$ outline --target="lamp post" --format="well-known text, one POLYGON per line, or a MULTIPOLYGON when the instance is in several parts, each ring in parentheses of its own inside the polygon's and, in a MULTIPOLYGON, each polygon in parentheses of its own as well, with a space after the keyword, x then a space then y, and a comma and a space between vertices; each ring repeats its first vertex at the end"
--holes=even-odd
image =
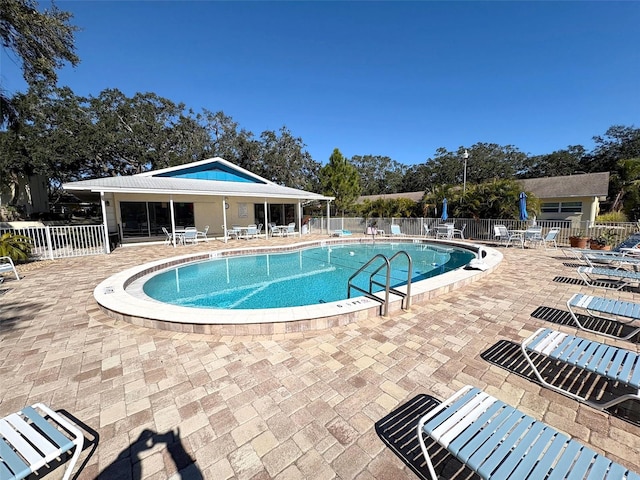
POLYGON ((464 159, 464 165, 463 184, 463 196, 465 195, 466 191, 466 181, 467 165, 467 161, 469 157, 469 153, 465 148, 464 154, 462 155, 464 159))

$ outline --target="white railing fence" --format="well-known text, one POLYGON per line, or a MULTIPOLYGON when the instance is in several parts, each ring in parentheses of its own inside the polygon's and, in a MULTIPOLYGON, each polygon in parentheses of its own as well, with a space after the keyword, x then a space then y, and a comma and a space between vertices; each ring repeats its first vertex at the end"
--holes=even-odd
POLYGON ((32 257, 40 259, 53 259, 95 255, 107 253, 104 229, 103 225, 80 225, 78 226, 53 226, 10 228, 0 228, 0 235, 8 232, 31 238, 33 244, 32 257))
MULTIPOLYGON (((438 218, 395 218, 383 217, 373 218, 351 217, 332 217, 328 226, 326 217, 313 217, 310 222, 310 232, 318 234, 340 229, 349 230, 356 234, 366 233, 367 227, 372 226, 389 234, 391 224, 399 225, 402 234, 414 236, 423 236, 425 232, 424 224, 430 227, 432 233, 439 223, 454 223, 459 230, 465 224, 464 237, 472 240, 489 241, 494 240, 494 225, 501 224, 510 229, 525 229, 533 223, 509 219, 465 219, 461 218, 449 219, 445 222, 438 218)), ((108 250, 103 225, 80 225, 78 226, 53 226, 10 228, 0 228, 0 235, 9 232, 26 236, 33 240, 32 257, 42 259, 54 259, 103 254, 108 250)), ((637 232, 638 224, 631 222, 616 222, 592 224, 588 222, 579 223, 561 220, 538 220, 537 225, 542 227, 543 234, 552 228, 560 228, 560 234, 557 240, 559 245, 569 245, 569 236, 581 234, 590 237, 596 237, 606 229, 615 232, 618 244, 637 232)))
MULTIPOLYGON (((494 240, 494 225, 504 225, 509 229, 525 229, 532 225, 532 221, 522 221, 510 219, 489 219, 453 218, 443 221, 439 218, 399 218, 379 217, 373 218, 351 217, 331 217, 329 224, 329 231, 340 229, 350 230, 354 233, 365 233, 368 226, 372 226, 389 234, 391 224, 399 225, 403 234, 414 236, 423 236, 425 232, 424 224, 428 226, 433 234, 437 225, 443 223, 454 223, 456 229, 461 229, 465 225, 464 236, 468 239, 488 241, 494 240)), ((580 235, 591 237, 596 237, 606 230, 612 230, 616 235, 618 243, 622 242, 638 230, 638 225, 633 222, 609 222, 605 223, 575 222, 564 220, 537 220, 536 224, 541 227, 543 234, 553 227, 561 230, 557 240, 559 245, 569 245, 569 236, 580 235)), ((326 231, 326 218, 314 218, 312 222, 312 231, 326 231)))

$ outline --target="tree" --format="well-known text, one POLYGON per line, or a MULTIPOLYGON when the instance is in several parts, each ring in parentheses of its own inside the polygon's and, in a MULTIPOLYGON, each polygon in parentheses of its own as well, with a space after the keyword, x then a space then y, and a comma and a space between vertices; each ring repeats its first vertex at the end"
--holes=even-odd
POLYGON ((579 146, 570 146, 565 150, 559 150, 552 153, 529 158, 529 165, 526 172, 518 177, 520 178, 535 178, 571 175, 581 171, 584 171, 588 168, 583 163, 585 156, 585 147, 579 146))
POLYGON ((590 172, 595 172, 612 171, 616 170, 620 161, 640 157, 640 128, 628 127, 617 125, 609 128, 606 132, 604 136, 594 136, 595 147, 592 153, 587 158, 587 163, 590 172))
POLYGON ((356 168, 360 176, 360 182, 362 189, 362 195, 372 195, 402 192, 402 183, 406 167, 398 162, 386 156, 376 156, 372 155, 356 156, 351 157, 351 162, 356 168))
POLYGON ((335 196, 335 209, 343 213, 352 206, 360 194, 359 174, 356 168, 348 162, 346 158, 342 155, 338 148, 335 148, 329 160, 329 163, 320 170, 320 182, 323 189, 323 195, 335 196))
POLYGON ((618 191, 612 204, 611 210, 616 212, 622 209, 630 220, 636 221, 640 216, 640 158, 631 158, 633 159, 623 160, 619 162, 616 173, 612 175, 612 183, 616 183, 618 187, 618 191))
POLYGON ((276 183, 293 188, 313 190, 318 187, 318 175, 320 168, 320 164, 314 161, 306 150, 301 138, 294 137, 284 125, 280 130, 279 135, 272 131, 266 131, 261 134, 262 146, 261 162, 262 167, 260 172, 255 172, 276 183))
MULTIPOLYGON (((75 53, 74 33, 79 29, 69 23, 73 16, 68 12, 60 11, 53 3, 50 9, 42 12, 37 11, 37 2, 30 0, 3 0, 0 12, 0 39, 4 48, 15 54, 16 62, 21 65, 23 76, 28 85, 32 86, 39 83, 54 85, 58 82, 56 70, 68 63, 75 67, 80 61, 75 53)), ((17 120, 17 112, 6 91, 0 90, 0 123, 5 124, 5 122, 12 124, 17 120)))

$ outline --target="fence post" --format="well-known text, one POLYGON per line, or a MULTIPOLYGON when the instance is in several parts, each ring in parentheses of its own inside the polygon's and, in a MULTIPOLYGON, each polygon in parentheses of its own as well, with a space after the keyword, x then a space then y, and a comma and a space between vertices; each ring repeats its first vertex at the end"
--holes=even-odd
POLYGON ((49 257, 52 261, 54 259, 53 255, 52 238, 50 232, 50 227, 51 226, 47 225, 45 227, 45 231, 47 242, 48 249, 49 253, 49 257))

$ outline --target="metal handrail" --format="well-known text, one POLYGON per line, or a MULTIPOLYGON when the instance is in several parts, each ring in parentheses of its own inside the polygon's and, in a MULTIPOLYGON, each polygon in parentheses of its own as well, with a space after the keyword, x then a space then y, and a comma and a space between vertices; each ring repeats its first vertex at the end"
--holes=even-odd
POLYGON ((410 305, 411 287, 412 259, 406 251, 397 251, 390 259, 381 253, 377 254, 358 269, 348 280, 348 285, 347 298, 351 298, 351 290, 352 288, 362 293, 367 297, 382 303, 384 307, 383 312, 383 316, 388 316, 389 302, 389 295, 391 291, 406 300, 404 309, 409 309, 410 305), (407 287, 406 294, 395 289, 390 287, 391 261, 403 253, 408 258, 408 272, 407 287), (355 278, 378 258, 384 259, 384 263, 369 275, 369 292, 361 288, 356 285, 352 285, 352 280, 355 278), (384 288, 385 294, 384 301, 373 294, 373 283, 384 288), (385 284, 381 284, 372 278, 379 273, 386 266, 386 277, 385 284))

